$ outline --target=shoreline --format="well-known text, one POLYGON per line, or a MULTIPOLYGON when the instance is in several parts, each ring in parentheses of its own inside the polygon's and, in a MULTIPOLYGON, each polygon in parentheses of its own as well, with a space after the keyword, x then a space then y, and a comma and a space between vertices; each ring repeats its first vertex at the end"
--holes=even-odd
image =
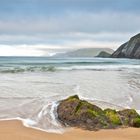
POLYGON ((22 122, 18 120, 9 120, 5 121, 0 121, 0 139, 9 140, 31 140, 66 140, 64 139, 71 140, 110 140, 139 140, 140 138, 140 132, 139 134, 140 129, 138 128, 126 128, 112 129, 106 130, 92 131, 77 129, 74 128, 70 129, 62 134, 50 133, 27 127, 23 126, 22 122))

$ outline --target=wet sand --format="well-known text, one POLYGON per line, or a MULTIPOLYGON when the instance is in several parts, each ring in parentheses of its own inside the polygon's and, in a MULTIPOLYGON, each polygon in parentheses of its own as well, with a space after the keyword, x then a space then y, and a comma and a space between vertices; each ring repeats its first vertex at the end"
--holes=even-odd
POLYGON ((91 131, 87 131, 78 129, 72 129, 68 131, 63 134, 59 134, 49 133, 37 130, 30 128, 24 127, 20 121, 0 121, 0 140, 140 140, 140 129, 136 128, 128 128, 112 130, 102 130, 95 132, 91 131))

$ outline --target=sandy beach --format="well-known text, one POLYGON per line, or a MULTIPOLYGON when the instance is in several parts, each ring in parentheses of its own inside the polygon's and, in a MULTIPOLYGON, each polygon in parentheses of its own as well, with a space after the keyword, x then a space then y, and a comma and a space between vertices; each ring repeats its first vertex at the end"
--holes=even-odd
POLYGON ((68 131, 63 134, 59 134, 49 133, 29 128, 24 127, 20 121, 1 121, 0 124, 0 139, 3 140, 67 140, 65 139, 70 140, 139 140, 140 138, 140 129, 134 128, 130 128, 111 130, 101 130, 96 132, 90 131, 86 131, 77 129, 73 129, 68 131))

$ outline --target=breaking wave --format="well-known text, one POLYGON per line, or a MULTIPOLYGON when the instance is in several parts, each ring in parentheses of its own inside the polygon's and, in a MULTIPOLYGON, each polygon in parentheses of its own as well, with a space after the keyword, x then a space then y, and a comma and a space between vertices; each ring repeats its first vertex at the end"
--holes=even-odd
POLYGON ((105 58, 107 59, 99 58, 51 58, 41 57, 37 58, 31 57, 32 58, 20 57, 0 57, 0 73, 14 73, 33 72, 49 72, 62 71, 81 70, 102 70, 100 71, 108 70, 112 70, 119 71, 127 69, 140 69, 140 61, 136 60, 121 59, 117 59, 105 58))
POLYGON ((19 67, 5 68, 0 68, 0 73, 16 73, 31 72, 45 72, 49 71, 52 72, 56 71, 56 68, 53 66, 45 66, 47 67, 43 66, 41 67, 39 66, 30 66, 26 67, 19 67))
POLYGON ((91 70, 106 71, 106 70, 113 71, 111 70, 116 71, 122 71, 128 69, 126 70, 133 69, 140 69, 140 65, 86 65, 88 66, 84 65, 75 65, 71 66, 33 66, 21 67, 23 66, 19 67, 16 67, 0 68, 0 73, 16 73, 31 72, 48 72, 63 71, 81 70, 91 70))

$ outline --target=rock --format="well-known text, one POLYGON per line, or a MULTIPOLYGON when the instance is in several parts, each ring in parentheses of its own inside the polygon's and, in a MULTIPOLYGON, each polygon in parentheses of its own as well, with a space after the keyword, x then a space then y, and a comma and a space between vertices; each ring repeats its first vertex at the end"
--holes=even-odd
POLYGON ((133 127, 140 127, 140 118, 138 117, 139 118, 134 118, 132 123, 133 125, 133 127))
POLYGON ((140 34, 138 34, 133 37, 127 42, 121 45, 111 56, 111 57, 116 58, 129 58, 140 59, 140 34))
POLYGON ((112 124, 118 125, 122 125, 121 119, 119 115, 116 110, 109 109, 105 109, 104 111, 107 117, 108 117, 112 124))
POLYGON ((127 109, 120 111, 113 110, 111 109, 107 109, 103 110, 99 107, 88 102, 84 100, 80 100, 78 96, 76 95, 75 95, 61 101, 57 108, 58 118, 61 123, 65 125, 68 125, 73 127, 77 127, 89 130, 107 129, 110 128, 116 128, 124 126, 140 127, 140 116, 135 110, 131 109, 127 109))
POLYGON ((96 57, 108 58, 112 55, 110 53, 103 51, 101 51, 96 57))
POLYGON ((124 109, 126 110, 118 111, 118 113, 121 119, 123 124, 126 126, 133 126, 131 127, 135 126, 134 127, 138 125, 140 126, 140 123, 136 120, 139 120, 140 119, 140 115, 133 109, 124 109))
POLYGON ((58 107, 57 111, 58 115, 58 119, 64 124, 67 124, 71 126, 78 127, 79 127, 90 130, 94 130, 107 127, 109 124, 109 120, 104 114, 102 109, 96 106, 91 104, 86 101, 82 100, 79 99, 78 96, 72 96, 67 99, 62 101, 61 102, 58 107))

